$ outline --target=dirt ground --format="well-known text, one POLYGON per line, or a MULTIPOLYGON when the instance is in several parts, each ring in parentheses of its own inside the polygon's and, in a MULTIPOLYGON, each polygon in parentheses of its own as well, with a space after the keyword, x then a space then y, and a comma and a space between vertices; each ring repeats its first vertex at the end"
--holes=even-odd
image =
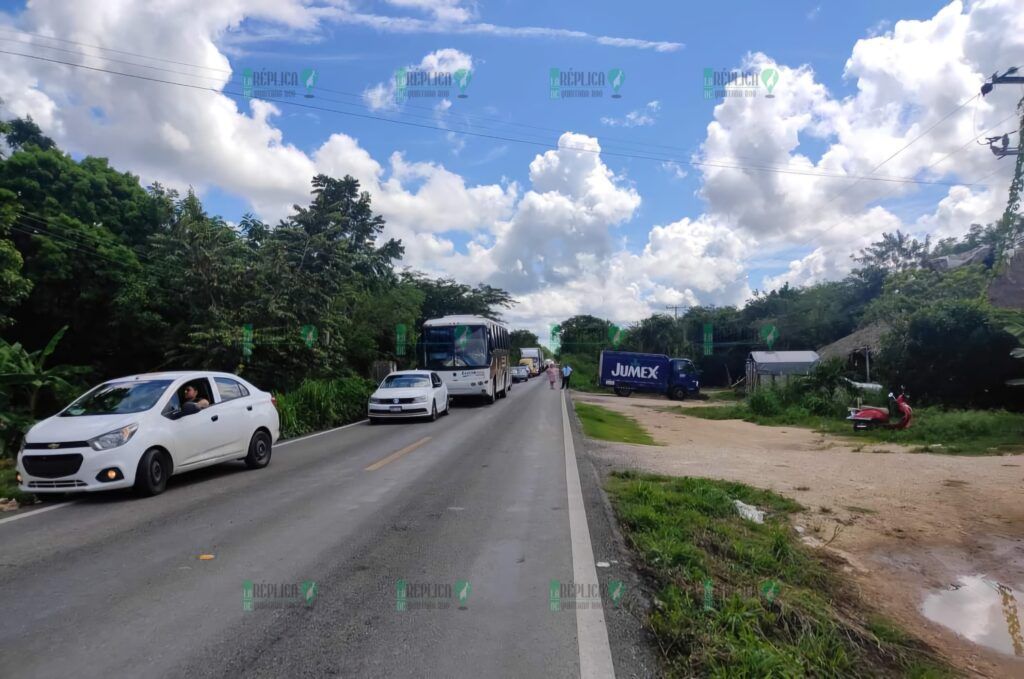
MULTIPOLYGON (((666 474, 723 478, 773 490, 799 501, 807 509, 796 515, 795 524, 808 544, 840 555, 867 602, 928 642, 969 674, 997 677, 1024 676, 1024 658, 987 649, 924 617, 921 611, 926 594, 958 587, 958 577, 979 574, 1018 590, 1024 589, 1024 455, 964 457, 912 453, 899 446, 884 444, 863 445, 851 438, 835 437, 800 428, 760 426, 740 421, 712 421, 657 410, 677 403, 658 398, 627 398, 572 392, 573 400, 595 403, 634 417, 661 445, 649 446, 593 442, 592 453, 608 465, 666 474)), ((976 626, 1009 625, 998 611, 980 614, 976 626)), ((715 403, 686 401, 683 407, 707 407, 715 403)))

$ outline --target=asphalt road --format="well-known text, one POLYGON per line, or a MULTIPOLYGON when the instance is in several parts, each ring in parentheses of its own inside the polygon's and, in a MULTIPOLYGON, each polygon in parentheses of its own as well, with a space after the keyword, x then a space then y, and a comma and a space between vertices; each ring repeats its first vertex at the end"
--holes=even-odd
POLYGON ((510 396, 490 406, 461 406, 436 422, 358 425, 277 446, 270 467, 254 472, 235 462, 173 478, 166 494, 139 500, 128 494, 97 495, 0 525, 0 675, 21 677, 218 676, 302 676, 577 677, 595 650, 577 641, 577 615, 573 610, 551 611, 548 583, 574 581, 573 547, 569 511, 575 461, 569 473, 560 391, 550 391, 544 379, 514 386, 510 396), (312 604, 271 598, 270 584, 289 597, 300 582, 316 582, 312 604), (243 582, 255 582, 253 610, 243 610, 243 582), (404 611, 398 595, 398 580, 407 581, 404 611), (462 606, 455 588, 470 584, 462 606))

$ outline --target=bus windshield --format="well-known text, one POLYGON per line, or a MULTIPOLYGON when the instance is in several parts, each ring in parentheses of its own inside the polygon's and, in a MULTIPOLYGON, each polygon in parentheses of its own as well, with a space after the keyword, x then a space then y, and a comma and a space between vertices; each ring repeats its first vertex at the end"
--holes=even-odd
POLYGON ((445 327, 430 327, 424 328, 422 341, 424 368, 432 370, 439 370, 455 368, 482 368, 489 367, 491 359, 488 349, 487 330, 485 326, 449 326, 445 327))

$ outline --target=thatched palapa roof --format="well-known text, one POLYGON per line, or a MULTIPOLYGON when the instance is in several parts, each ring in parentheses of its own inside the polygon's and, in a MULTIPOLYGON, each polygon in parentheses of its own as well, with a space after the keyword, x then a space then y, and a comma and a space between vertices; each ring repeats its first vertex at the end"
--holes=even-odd
POLYGON ((862 328, 838 340, 819 349, 818 353, 823 361, 832 358, 847 359, 852 353, 861 351, 866 347, 873 353, 880 351, 882 338, 889 330, 889 326, 881 322, 876 322, 862 328))

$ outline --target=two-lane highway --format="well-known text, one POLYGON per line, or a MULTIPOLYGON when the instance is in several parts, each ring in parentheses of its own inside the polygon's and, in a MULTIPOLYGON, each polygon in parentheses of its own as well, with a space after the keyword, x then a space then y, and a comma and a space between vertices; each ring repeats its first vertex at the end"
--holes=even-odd
POLYGON ((570 497, 576 478, 567 479, 562 396, 540 379, 515 386, 509 397, 487 407, 462 406, 434 423, 361 424, 279 445, 267 470, 246 471, 240 462, 174 478, 166 494, 141 501, 124 494, 89 496, 61 508, 0 524, 0 672, 21 677, 83 676, 580 676, 580 654, 601 653, 577 643, 577 619, 574 611, 549 609, 549 582, 574 580, 573 538, 581 545, 579 518, 570 533, 570 497), (316 582, 312 605, 261 608, 273 585, 293 585, 316 582), (257 583, 255 610, 243 610, 244 582, 257 583), (457 582, 466 591, 462 606, 449 595, 457 582))

